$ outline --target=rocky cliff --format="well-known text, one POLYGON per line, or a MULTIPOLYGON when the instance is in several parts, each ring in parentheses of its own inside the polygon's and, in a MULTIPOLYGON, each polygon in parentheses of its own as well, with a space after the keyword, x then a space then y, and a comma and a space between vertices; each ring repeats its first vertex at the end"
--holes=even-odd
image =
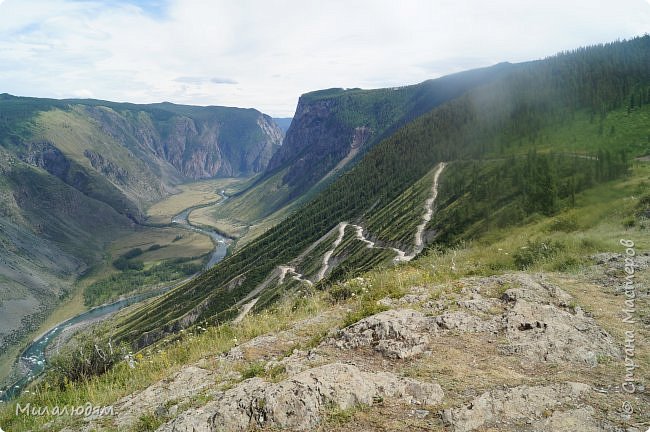
POLYGON ((190 179, 199 179, 220 176, 227 177, 252 175, 264 170, 274 152, 282 143, 283 133, 270 117, 252 109, 246 109, 215 107, 189 107, 170 104, 155 105, 155 111, 148 111, 146 105, 136 112, 132 110, 119 112, 105 107, 87 107, 86 112, 101 124, 102 130, 126 145, 130 140, 143 152, 150 153, 172 165, 183 176, 190 179))
POLYGON ((288 129, 282 146, 271 159, 265 173, 266 178, 285 168, 282 182, 291 190, 290 198, 296 198, 326 178, 331 178, 353 164, 359 154, 363 154, 374 145, 414 119, 476 87, 503 77, 519 67, 505 62, 492 67, 455 74, 409 86, 370 90, 337 88, 317 91, 302 95, 299 99, 295 114, 288 129))
POLYGON ((271 118, 253 109, 183 106, 170 104, 138 105, 91 100, 56 100, 15 97, 4 93, 0 99, 0 352, 4 353, 37 327, 59 301, 67 296, 76 277, 102 259, 104 247, 118 235, 145 221, 145 208, 173 192, 176 185, 185 181, 220 176, 250 176, 265 169, 273 153, 281 143, 283 134, 271 118))
POLYGON ((324 99, 313 102, 302 96, 299 100, 294 118, 289 128, 283 145, 270 160, 267 170, 271 171, 279 168, 286 164, 291 164, 287 173, 283 179, 286 184, 293 187, 303 184, 312 185, 322 178, 353 150, 361 148, 368 140, 372 134, 372 130, 362 121, 357 124, 346 123, 342 117, 336 115, 341 106, 341 102, 334 99, 324 99), (356 131, 363 130, 363 134, 356 131))

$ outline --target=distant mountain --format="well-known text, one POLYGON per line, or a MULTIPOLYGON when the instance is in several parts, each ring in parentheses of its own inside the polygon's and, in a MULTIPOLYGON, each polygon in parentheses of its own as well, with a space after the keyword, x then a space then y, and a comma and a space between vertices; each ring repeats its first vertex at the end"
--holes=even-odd
POLYGON ((217 211, 221 214, 237 214, 243 207, 248 214, 240 215, 240 219, 258 220, 294 202, 301 197, 311 196, 353 165, 376 144, 404 125, 421 115, 471 89, 507 75, 522 66, 503 63, 490 67, 456 74, 410 86, 371 90, 334 88, 307 93, 300 97, 295 114, 285 136, 282 147, 274 154, 264 172, 249 189, 217 211), (260 196, 266 197, 263 201, 258 200, 260 196))
POLYGON ((286 133, 289 128, 290 125, 293 118, 273 118, 273 120, 278 126, 282 131, 284 133, 286 133))
POLYGON ((553 215, 561 205, 569 206, 578 192, 626 174, 630 156, 647 154, 647 127, 630 126, 620 135, 615 126, 634 113, 637 124, 643 125, 650 100, 650 35, 634 40, 576 50, 541 61, 498 67, 451 76, 423 84, 413 97, 413 89, 370 91, 333 89, 303 96, 281 150, 272 158, 267 173, 280 172, 295 190, 305 190, 345 157, 345 149, 360 141, 359 162, 289 217, 193 281, 134 311, 131 316, 123 319, 115 336, 144 346, 199 321, 221 322, 235 317, 245 305, 258 311, 291 293, 313 286, 319 289, 380 265, 388 265, 422 250, 415 238, 426 244, 437 241, 441 248, 477 237, 493 227, 506 228, 536 215, 553 215), (424 203, 431 204, 433 184, 437 184, 441 162, 447 163, 440 177, 440 196, 435 200, 436 216, 427 222, 424 203), (429 103, 436 107, 418 116, 429 103), (374 132, 361 133, 363 126, 374 132), (397 102, 387 96, 395 92, 397 102), (374 139, 380 142, 368 149, 374 139))
POLYGON ((66 292, 75 277, 103 258, 103 247, 119 233, 145 221, 144 208, 175 191, 175 185, 186 181, 219 176, 249 176, 264 171, 273 154, 280 146, 283 134, 270 117, 256 110, 221 107, 196 107, 167 103, 140 105, 94 100, 60 100, 17 97, 3 93, 0 97, 0 197, 0 300, 0 352, 9 343, 15 343, 25 331, 34 328, 66 292))
POLYGON ((0 98, 0 143, 3 149, 29 165, 36 166, 59 178, 76 189, 108 203, 118 211, 136 220, 141 218, 140 207, 169 194, 174 186, 183 181, 222 176, 249 176, 264 170, 273 154, 281 145, 282 133, 270 117, 252 109, 184 106, 167 103, 139 105, 92 100, 60 100, 24 98, 3 94, 0 98))

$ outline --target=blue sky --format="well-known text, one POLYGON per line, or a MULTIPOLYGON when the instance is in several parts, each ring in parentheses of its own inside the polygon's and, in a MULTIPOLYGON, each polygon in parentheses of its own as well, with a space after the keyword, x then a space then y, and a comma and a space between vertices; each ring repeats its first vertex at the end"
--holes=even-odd
POLYGON ((191 104, 254 107, 275 116, 291 116, 300 93, 328 87, 376 88, 410 84, 462 70, 507 61, 515 62, 542 58, 562 50, 641 35, 650 31, 650 0, 589 1, 453 0, 367 0, 345 1, 161 0, 0 0, 0 92, 39 97, 87 97, 141 103, 165 101, 191 104))

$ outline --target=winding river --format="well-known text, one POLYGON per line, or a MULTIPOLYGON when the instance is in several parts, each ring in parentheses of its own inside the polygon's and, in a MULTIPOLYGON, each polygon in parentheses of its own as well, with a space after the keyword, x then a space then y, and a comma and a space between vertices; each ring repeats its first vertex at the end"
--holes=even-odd
MULTIPOLYGON (((27 385, 45 371, 46 365, 46 352, 49 345, 65 330, 75 325, 94 322, 104 319, 124 308, 135 304, 168 291, 187 282, 197 275, 183 281, 145 293, 133 296, 90 309, 59 324, 36 339, 22 352, 17 360, 16 370, 22 371, 22 377, 5 389, 0 390, 0 402, 6 402, 20 395, 27 385)), ((199 205, 188 208, 171 218, 171 226, 177 226, 207 235, 213 240, 214 249, 206 265, 207 270, 223 259, 226 255, 231 241, 215 231, 195 226, 190 223, 189 216, 192 211, 198 208, 204 207, 207 205, 199 205)), ((222 202, 229 198, 222 193, 222 202)))

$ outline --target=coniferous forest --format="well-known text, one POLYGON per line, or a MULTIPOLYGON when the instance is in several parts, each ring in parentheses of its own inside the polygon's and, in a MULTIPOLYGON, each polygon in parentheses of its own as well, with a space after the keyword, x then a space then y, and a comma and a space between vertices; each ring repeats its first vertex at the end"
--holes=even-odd
POLYGON ((193 310, 197 319, 221 320, 232 316, 231 306, 264 280, 275 267, 294 258, 309 245, 342 221, 362 221, 369 210, 377 211, 387 205, 441 161, 450 162, 449 168, 443 177, 441 215, 432 227, 437 233, 436 244, 443 247, 468 236, 480 235, 481 230, 474 226, 479 220, 483 226, 515 224, 533 214, 551 215, 573 202, 576 193, 597 184, 626 175, 632 158, 647 151, 648 143, 628 142, 618 136, 616 126, 609 123, 612 116, 630 115, 650 103, 650 35, 636 39, 583 48, 503 70, 500 78, 471 90, 421 116, 375 146, 359 164, 344 174, 324 192, 262 236, 196 279, 187 287, 144 307, 124 322, 118 333, 119 337, 130 339, 146 334, 140 341, 151 341, 165 333, 179 328, 178 319, 193 310), (572 125, 582 121, 592 135, 571 136, 572 125), (239 281, 234 287, 226 288, 235 277, 239 281))

